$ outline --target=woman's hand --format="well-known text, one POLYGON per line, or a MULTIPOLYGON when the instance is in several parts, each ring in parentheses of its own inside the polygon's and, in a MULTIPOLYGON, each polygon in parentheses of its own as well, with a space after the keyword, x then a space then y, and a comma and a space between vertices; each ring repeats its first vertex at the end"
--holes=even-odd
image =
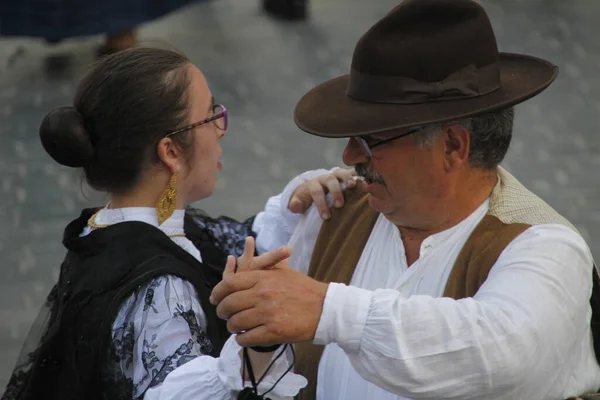
POLYGON ((229 275, 238 272, 242 272, 263 269, 268 269, 274 266, 290 257, 292 253, 291 247, 283 246, 255 257, 255 242, 254 238, 249 236, 245 240, 245 244, 243 253, 237 260, 233 255, 228 256, 225 268, 223 274, 223 280, 229 275))
MULTIPOLYGON (((259 256, 255 257, 255 243, 253 237, 247 237, 245 241, 244 253, 236 260, 234 256, 228 256, 227 263, 222 277, 226 280, 229 275, 260 269, 267 269, 273 267, 291 255, 291 249, 285 246, 259 256)), ((278 349, 272 352, 258 352, 248 348, 248 355, 256 377, 258 379, 264 375, 268 366, 271 362, 275 353, 278 349)), ((244 360, 242 358, 242 369, 240 373, 245 373, 243 377, 245 381, 249 380, 248 370, 243 365, 244 360)))
POLYGON ((322 218, 326 220, 330 218, 331 214, 326 199, 326 194, 331 194, 334 207, 339 208, 343 207, 344 203, 344 199, 342 185, 345 184, 347 188, 352 188, 356 186, 356 173, 354 169, 343 169, 339 168, 332 172, 307 181, 300 185, 293 194, 288 204, 288 208, 291 212, 300 214, 306 212, 314 202, 322 218))

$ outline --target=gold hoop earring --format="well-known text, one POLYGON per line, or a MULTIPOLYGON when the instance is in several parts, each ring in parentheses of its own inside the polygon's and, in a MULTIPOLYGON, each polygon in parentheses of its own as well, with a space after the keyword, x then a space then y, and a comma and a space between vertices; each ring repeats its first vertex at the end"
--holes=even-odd
POLYGON ((177 191, 176 186, 178 175, 176 171, 171 177, 169 181, 167 186, 161 195, 157 204, 156 209, 158 221, 158 224, 161 225, 174 213, 177 196, 177 191))

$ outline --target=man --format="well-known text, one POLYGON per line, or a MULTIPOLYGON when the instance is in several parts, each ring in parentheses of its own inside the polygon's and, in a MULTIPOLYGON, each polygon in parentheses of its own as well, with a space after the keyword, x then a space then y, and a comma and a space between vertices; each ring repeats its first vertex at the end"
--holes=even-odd
MULTIPOLYGON (((543 91, 554 79, 558 69, 548 62, 530 56, 499 53, 489 19, 480 5, 470 0, 406 0, 371 28, 356 45, 350 74, 321 84, 302 97, 295 110, 297 126, 311 134, 335 138, 350 138, 342 158, 364 178, 363 188, 347 191, 344 209, 334 209, 330 220, 323 223, 314 207, 295 226, 289 244, 294 252, 289 263, 309 277, 283 264, 241 274, 227 273, 211 295, 221 317, 228 319, 228 326, 242 346, 297 342, 297 371, 307 377, 310 385, 301 394, 301 399, 563 399, 600 389, 600 324, 600 284, 589 248, 573 226, 499 166, 508 149, 512 132, 513 106, 543 91)), ((292 183, 278 199, 282 210, 288 206, 292 183)))

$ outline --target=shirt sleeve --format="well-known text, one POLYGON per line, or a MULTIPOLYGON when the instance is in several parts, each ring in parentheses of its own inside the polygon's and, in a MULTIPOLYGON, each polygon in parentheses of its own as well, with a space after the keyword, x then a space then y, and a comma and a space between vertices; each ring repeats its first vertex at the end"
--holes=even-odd
MULTIPOLYGON (((175 276, 164 276, 155 279, 137 291, 125 302, 113 324, 113 342, 108 370, 114 387, 119 387, 119 382, 132 382, 132 399, 144 399, 157 400, 186 398, 220 400, 234 399, 242 388, 240 348, 232 336, 222 351, 219 359, 205 355, 212 352, 212 345, 206 334, 206 319, 195 290, 192 284, 175 276), (189 392, 190 397, 182 395, 189 392)), ((274 392, 295 395, 302 386, 304 378, 290 373, 277 386, 274 392)), ((278 361, 265 378, 265 382, 274 382, 282 376, 289 365, 286 357, 278 361)))
POLYGON ((259 254, 272 250, 284 245, 287 245, 297 225, 302 218, 302 214, 295 214, 288 210, 288 205, 290 200, 297 188, 303 183, 309 180, 336 170, 337 167, 330 170, 322 169, 304 172, 293 179, 289 182, 281 193, 268 199, 264 210, 257 215, 254 221, 252 228, 256 235, 256 247, 259 254))
POLYGON ((388 391, 404 397, 424 399, 527 398, 560 398, 574 367, 572 354, 581 354, 582 343, 590 340, 589 322, 591 314, 589 303, 592 287, 593 258, 583 239, 573 231, 559 225, 540 225, 528 229, 510 244, 501 255, 485 282, 474 297, 457 300, 418 295, 406 297, 397 291, 386 289, 371 291, 341 284, 330 284, 315 338, 317 344, 337 343, 348 355, 354 368, 361 376, 388 391))

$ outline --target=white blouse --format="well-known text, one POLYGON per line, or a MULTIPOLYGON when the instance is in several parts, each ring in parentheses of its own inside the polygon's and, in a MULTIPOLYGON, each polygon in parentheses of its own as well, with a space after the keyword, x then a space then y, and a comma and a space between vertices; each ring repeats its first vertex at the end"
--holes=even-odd
MULTIPOLYGON (((234 399, 242 388, 240 347, 235 340, 235 335, 228 339, 218 359, 206 355, 213 348, 206 335, 206 319, 193 285, 175 276, 163 276, 154 279, 131 295, 122 306, 113 324, 113 349, 120 358, 107 367, 107 372, 117 379, 121 378, 132 379, 135 399, 154 400, 196 399, 227 400, 234 399)), ((119 209, 102 209, 97 215, 94 222, 99 225, 110 225, 126 221, 138 221, 158 226, 155 208, 123 208, 119 209)), ((201 252, 183 235, 184 210, 177 210, 159 228, 177 244, 201 262, 201 252)), ((269 395, 275 398, 294 396, 307 382, 303 377, 288 373, 269 395)), ((278 359, 259 387, 259 393, 269 390, 290 366, 286 356, 278 359)), ((80 235, 87 235, 92 231, 88 225, 80 235)), ((227 235, 226 226, 222 225, 216 228, 227 235)))

